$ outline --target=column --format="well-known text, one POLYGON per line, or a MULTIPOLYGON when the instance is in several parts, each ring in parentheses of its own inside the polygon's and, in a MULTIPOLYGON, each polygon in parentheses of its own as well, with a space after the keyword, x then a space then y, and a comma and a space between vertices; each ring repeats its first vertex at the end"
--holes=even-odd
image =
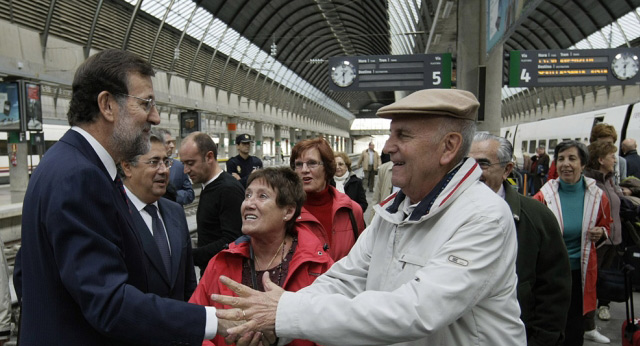
POLYGON ((282 154, 283 156, 281 142, 282 141, 281 132, 281 127, 280 125, 276 125, 274 126, 275 146, 275 163, 278 165, 282 164, 282 154))
POLYGON ((292 127, 290 127, 289 130, 289 154, 291 153, 291 149, 295 146, 296 142, 296 129, 292 127))
POLYGON ((220 132, 222 133, 219 133, 218 154, 218 158, 222 158, 227 157, 227 146, 225 143, 226 135, 228 135, 224 132, 220 132))
POLYGON ((263 146, 263 123, 261 122, 255 122, 254 125, 255 139, 255 143, 254 156, 256 156, 261 159, 262 159, 264 155, 263 146))
POLYGON ((237 118, 233 117, 227 119, 227 129, 229 136, 229 144, 228 157, 232 157, 237 155, 237 147, 235 141, 235 139, 237 135, 237 118))
POLYGON ((10 191, 15 192, 26 192, 29 181, 29 174, 28 147, 28 143, 24 132, 8 132, 8 144, 9 168, 10 191))

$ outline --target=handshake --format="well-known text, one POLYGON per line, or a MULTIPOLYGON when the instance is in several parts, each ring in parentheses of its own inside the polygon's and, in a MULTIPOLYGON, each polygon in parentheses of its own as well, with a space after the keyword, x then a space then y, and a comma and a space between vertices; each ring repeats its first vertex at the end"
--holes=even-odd
POLYGON ((212 294, 211 301, 232 307, 227 309, 218 309, 216 313, 218 320, 218 334, 224 337, 227 344, 235 344, 239 346, 276 345, 278 340, 275 334, 275 324, 277 305, 284 290, 269 279, 268 273, 264 273, 263 280, 265 292, 257 291, 223 276, 220 277, 220 282, 230 288, 238 297, 212 294))

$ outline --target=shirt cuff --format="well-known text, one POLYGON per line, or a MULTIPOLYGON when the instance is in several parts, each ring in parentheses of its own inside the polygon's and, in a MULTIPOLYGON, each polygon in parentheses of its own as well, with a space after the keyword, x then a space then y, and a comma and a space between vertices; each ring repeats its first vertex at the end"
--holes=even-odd
POLYGON ((204 339, 205 340, 213 339, 217 335, 218 321, 216 314, 216 308, 212 306, 205 306, 206 316, 206 321, 204 339))

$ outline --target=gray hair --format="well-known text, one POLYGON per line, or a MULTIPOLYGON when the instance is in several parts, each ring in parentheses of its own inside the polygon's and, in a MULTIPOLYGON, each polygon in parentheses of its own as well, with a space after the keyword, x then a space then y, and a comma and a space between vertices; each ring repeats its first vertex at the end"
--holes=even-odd
POLYGON ((513 146, 508 140, 503 137, 496 136, 486 132, 479 132, 474 135, 473 142, 479 142, 491 140, 498 142, 499 146, 496 154, 499 161, 503 167, 509 162, 513 161, 513 146))
POLYGON ((476 122, 465 119, 461 119, 448 117, 442 117, 440 123, 440 135, 438 140, 442 139, 446 133, 455 132, 460 133, 462 137, 462 144, 460 150, 456 156, 456 162, 459 162, 468 155, 476 129, 476 122))

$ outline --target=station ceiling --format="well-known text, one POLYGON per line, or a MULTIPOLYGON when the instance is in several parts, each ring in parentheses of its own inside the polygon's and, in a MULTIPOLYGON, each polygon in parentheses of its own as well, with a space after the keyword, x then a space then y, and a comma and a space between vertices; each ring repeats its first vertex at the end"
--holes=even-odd
MULTIPOLYGON (((361 111, 392 103, 395 99, 393 92, 336 92, 329 90, 327 58, 335 56, 375 55, 429 53, 457 53, 457 27, 467 18, 457 18, 458 7, 463 6, 471 0, 108 0, 34 0, 30 1, 2 0, 0 4, 0 18, 35 29, 44 35, 51 34, 97 49, 123 47, 149 58, 159 68, 192 80, 219 88, 262 103, 296 111, 303 111, 308 101, 322 104, 327 111, 316 120, 342 125, 356 117, 369 117, 374 113, 361 111), (285 78, 277 77, 273 71, 265 72, 264 57, 275 60, 287 69, 285 78), (220 21, 230 29, 216 32, 212 27, 220 21), (260 55, 252 47, 240 48, 241 39, 254 45, 260 55), (223 51, 224 45, 231 51, 223 51), (227 34, 233 30, 237 35, 227 34)), ((640 0, 507 0, 514 6, 531 6, 532 10, 516 21, 516 27, 507 32, 503 50, 566 49, 613 22, 624 31, 617 19, 640 6, 640 0)), ((626 46, 638 46, 638 39, 625 41, 626 46)), ((634 27, 640 27, 639 17, 634 27)))

